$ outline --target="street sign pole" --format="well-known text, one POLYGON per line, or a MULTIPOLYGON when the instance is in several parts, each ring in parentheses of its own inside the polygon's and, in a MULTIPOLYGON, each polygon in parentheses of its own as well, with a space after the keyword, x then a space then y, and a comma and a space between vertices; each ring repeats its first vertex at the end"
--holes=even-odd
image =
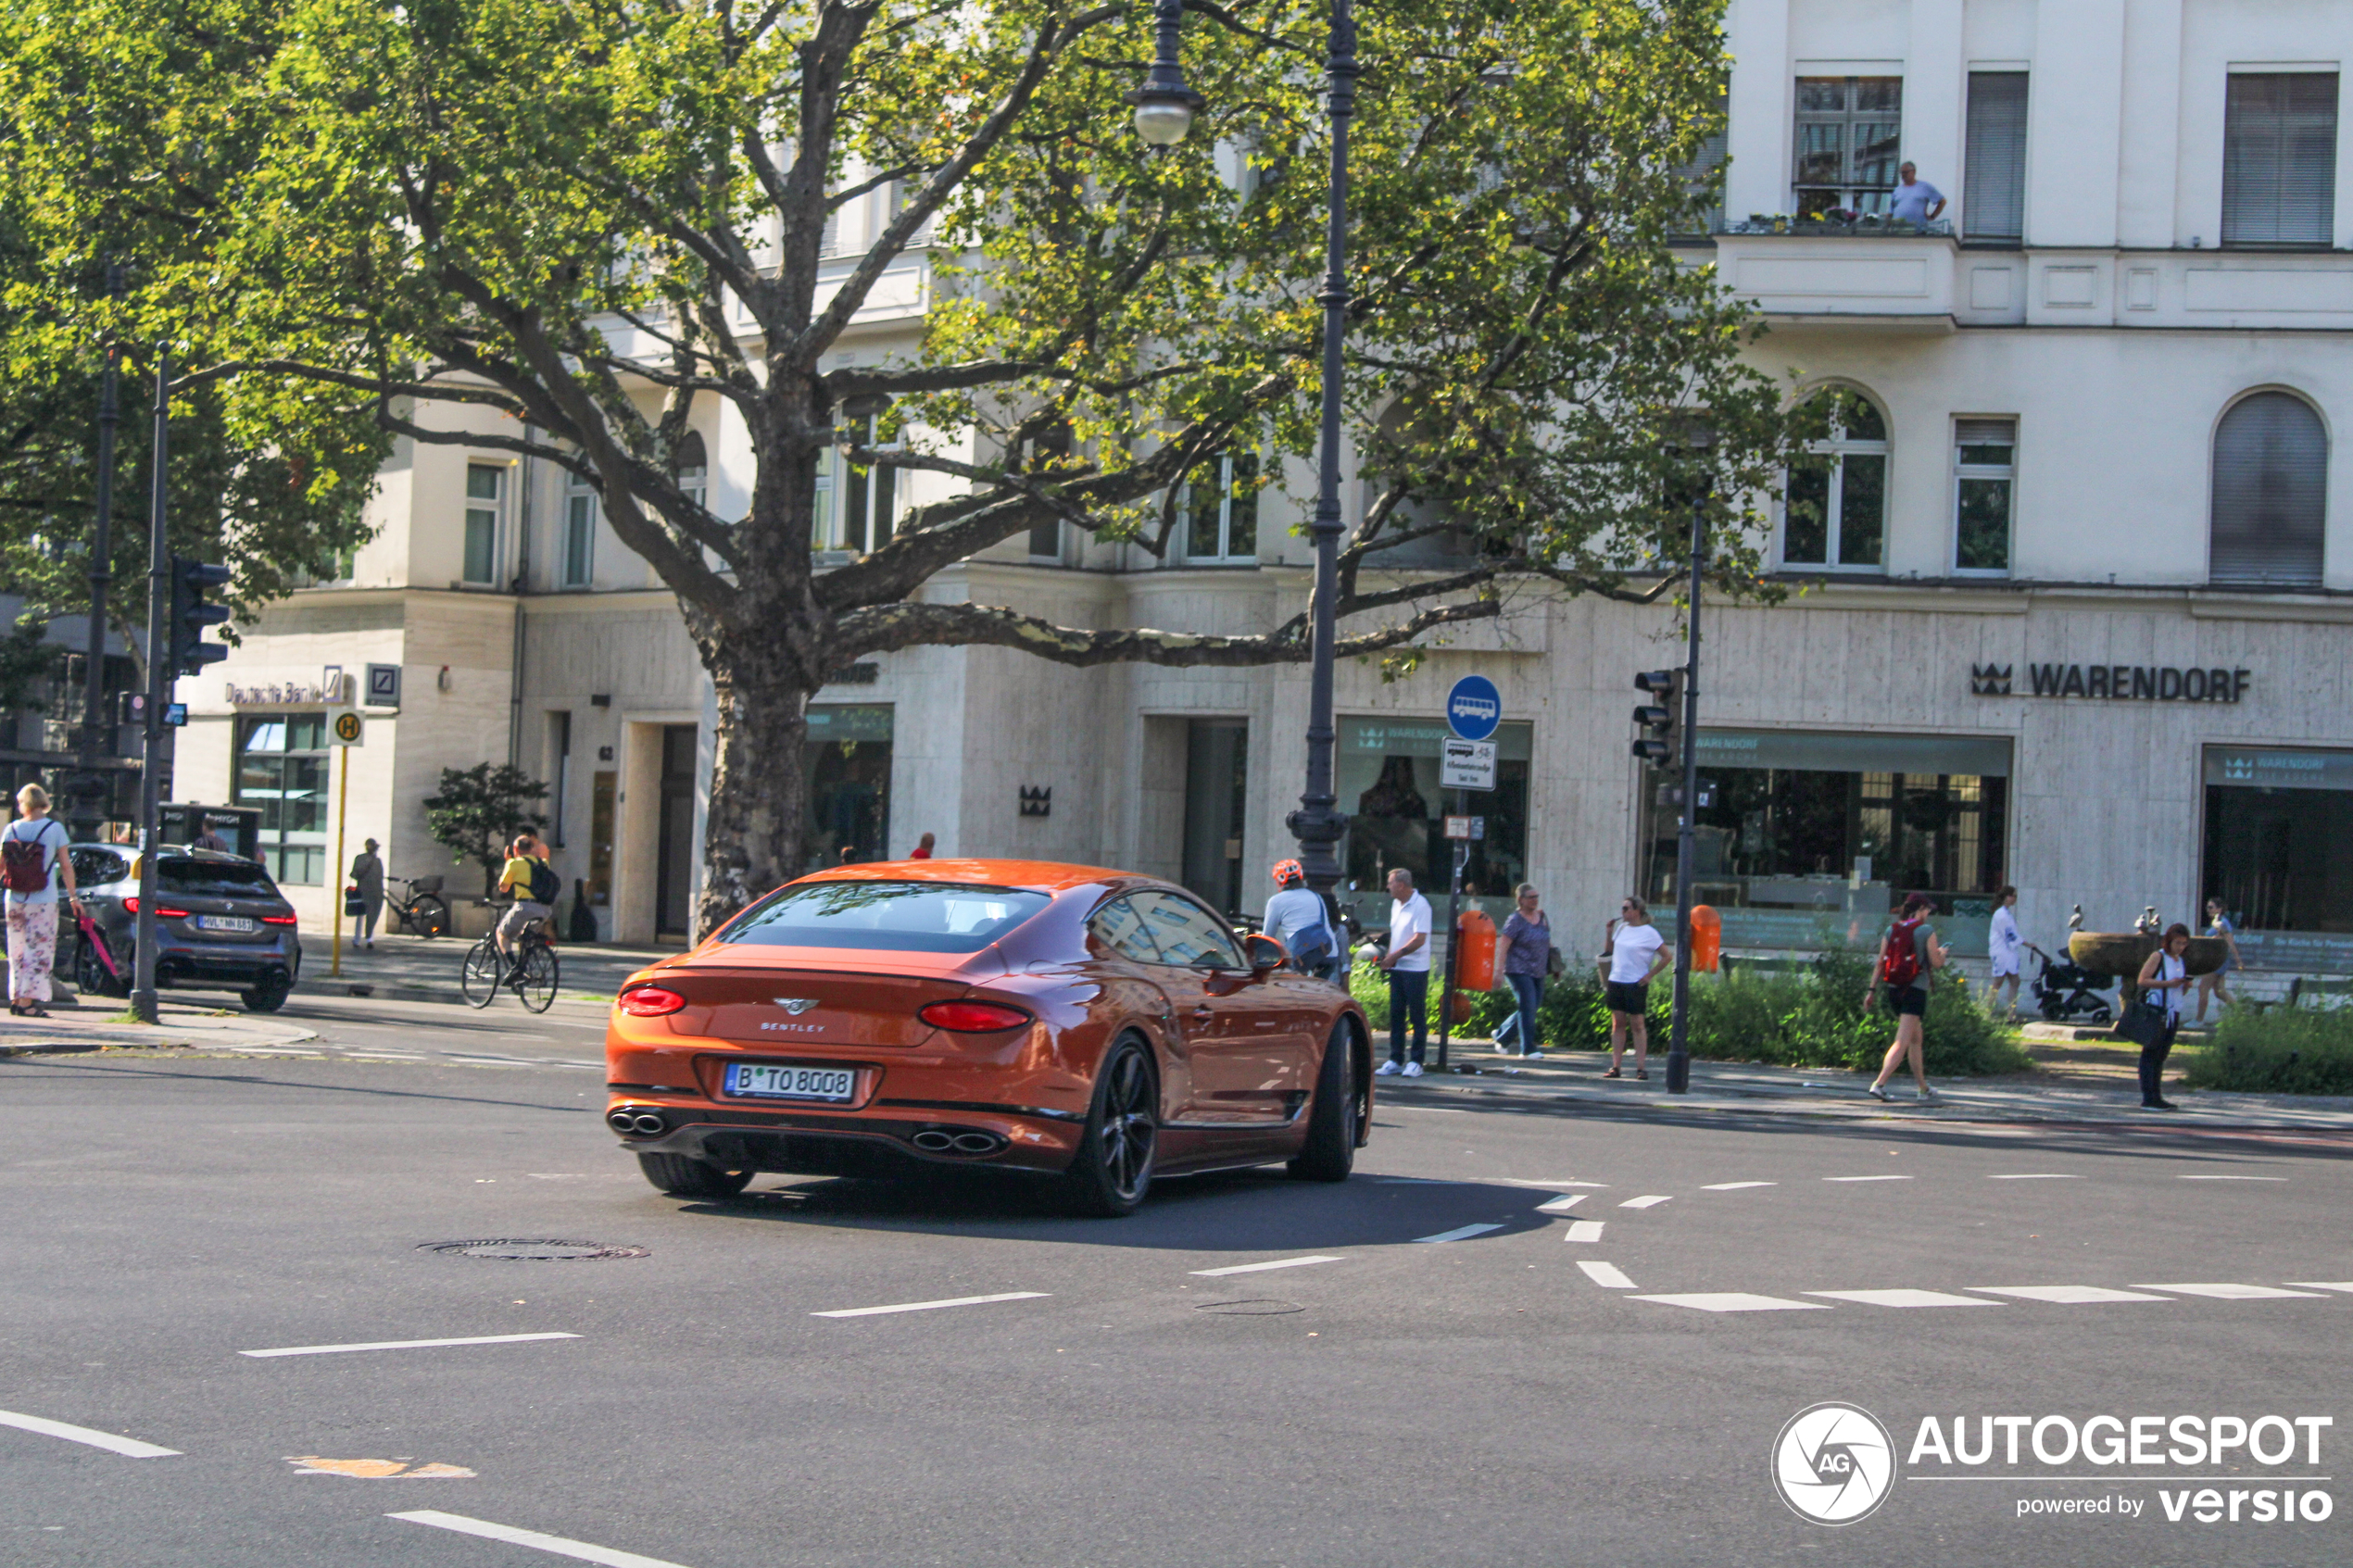
MULTIPOLYGON (((1453 1002, 1457 987, 1459 947, 1459 923, 1462 881, 1469 847, 1467 840, 1455 840, 1451 846, 1451 861, 1448 942, 1438 1043, 1438 1068, 1441 1073, 1449 1071, 1449 1045, 1453 1018, 1453 1002)), ((1455 815, 1467 814, 1466 790, 1453 790, 1455 815)))
POLYGON ((333 924, 330 975, 340 978, 345 912, 342 890, 346 866, 346 832, 351 749, 363 743, 364 721, 356 711, 346 710, 332 714, 328 727, 330 743, 342 753, 337 786, 336 848, 330 886, 334 890, 333 924))
POLYGON ((1690 976, 1692 951, 1691 923, 1695 853, 1695 813, 1698 807, 1698 765, 1697 749, 1701 596, 1705 558, 1703 534, 1705 496, 1693 503, 1692 521, 1687 655, 1683 696, 1681 774, 1677 881, 1677 946, 1670 1041, 1665 1087, 1669 1094, 1688 1093, 1690 1072, 1688 1043, 1690 976))
MULTIPOLYGON (((1489 678, 1474 674, 1459 678, 1449 691, 1444 713, 1453 734, 1468 746, 1444 743, 1441 749, 1441 788, 1453 788, 1456 814, 1467 814, 1467 794, 1471 788, 1492 790, 1496 747, 1490 740, 1501 724, 1501 698, 1499 690, 1489 678)), ((1453 1003, 1457 991, 1462 883, 1469 851, 1469 840, 1450 840, 1451 859, 1448 931, 1439 1029, 1438 1070, 1449 1072, 1453 1003)))
POLYGON ((149 608, 147 645, 148 691, 144 718, 144 753, 141 782, 139 903, 135 924, 134 970, 130 1010, 139 1022, 158 1022, 158 999, 156 986, 157 928, 156 910, 159 838, 161 716, 174 681, 170 554, 167 539, 169 392, 169 345, 159 344, 157 352, 151 464, 149 608))

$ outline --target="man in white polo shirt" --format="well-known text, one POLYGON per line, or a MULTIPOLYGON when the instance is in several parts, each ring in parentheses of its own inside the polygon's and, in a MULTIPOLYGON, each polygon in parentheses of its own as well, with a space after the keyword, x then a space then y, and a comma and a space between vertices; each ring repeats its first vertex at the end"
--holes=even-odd
POLYGON ((1388 949, 1379 961, 1389 976, 1390 1002, 1390 1053, 1388 1060, 1376 1070, 1376 1075, 1400 1075, 1410 1078, 1423 1076, 1428 1028, 1428 994, 1431 964, 1429 946, 1433 919, 1428 901, 1415 890, 1411 872, 1403 867, 1390 871, 1387 884, 1392 897, 1388 949), (1412 1036, 1411 1060, 1406 1059, 1406 1032, 1409 1019, 1412 1036))

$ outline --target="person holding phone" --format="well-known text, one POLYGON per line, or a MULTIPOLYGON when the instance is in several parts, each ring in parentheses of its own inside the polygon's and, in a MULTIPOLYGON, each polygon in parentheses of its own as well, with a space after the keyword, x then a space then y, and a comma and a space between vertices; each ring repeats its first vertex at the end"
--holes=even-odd
POLYGON ((2188 976, 2185 957, 2192 935, 2187 925, 2177 922, 2166 929, 2160 947, 2149 955, 2136 979, 2145 1001, 2164 1009, 2164 1028, 2156 1040, 2143 1045, 2138 1064, 2138 1077, 2143 1098, 2143 1109, 2170 1110, 2179 1108, 2161 1094, 2161 1072, 2179 1028, 2183 997, 2195 982, 2188 976))
POLYGON ((1602 1077, 1621 1078, 1622 1059, 1629 1035, 1636 1052, 1635 1078, 1647 1081, 1647 994, 1650 982, 1672 961, 1672 950, 1650 921, 1645 902, 1631 895, 1622 901, 1619 916, 1605 924, 1604 947, 1598 961, 1604 973, 1606 999, 1611 1017, 1611 1065, 1602 1077))

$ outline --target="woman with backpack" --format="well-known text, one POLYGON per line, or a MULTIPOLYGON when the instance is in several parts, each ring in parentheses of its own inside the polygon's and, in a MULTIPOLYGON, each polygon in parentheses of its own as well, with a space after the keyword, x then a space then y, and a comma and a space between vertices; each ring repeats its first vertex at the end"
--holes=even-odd
POLYGON ((1897 1016, 1896 1039, 1887 1051, 1881 1072, 1867 1092, 1875 1099, 1888 1100, 1885 1085, 1908 1058, 1921 1102, 1933 1102, 1939 1098, 1927 1083, 1924 1068, 1924 1015, 1933 972, 1945 964, 1950 957, 1926 922, 1935 904, 1926 893, 1915 892, 1906 899, 1898 917, 1886 936, 1863 1005, 1869 1011, 1883 984, 1888 989, 1890 1005, 1897 1016))
POLYGON ((63 826, 49 816, 50 798, 39 785, 27 784, 16 795, 20 816, 0 832, 0 879, 6 883, 6 923, 7 935, 9 1012, 16 1017, 49 1017, 42 1005, 50 999, 57 932, 59 879, 78 920, 83 916, 63 826))

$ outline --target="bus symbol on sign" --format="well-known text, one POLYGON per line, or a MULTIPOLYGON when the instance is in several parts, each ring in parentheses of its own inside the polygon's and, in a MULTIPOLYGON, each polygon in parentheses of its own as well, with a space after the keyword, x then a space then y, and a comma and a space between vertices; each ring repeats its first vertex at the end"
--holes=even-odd
POLYGON ((1486 741, 1499 727, 1501 717, 1501 694, 1492 682, 1483 676, 1468 675, 1455 682, 1448 695, 1444 714, 1454 735, 1466 741, 1486 741))

